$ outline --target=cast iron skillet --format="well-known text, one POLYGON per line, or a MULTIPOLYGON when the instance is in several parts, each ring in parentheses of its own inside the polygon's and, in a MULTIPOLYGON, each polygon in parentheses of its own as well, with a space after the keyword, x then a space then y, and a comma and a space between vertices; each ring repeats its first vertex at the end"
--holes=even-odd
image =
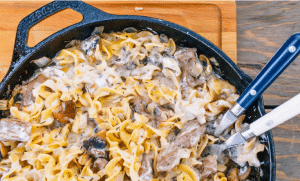
MULTIPOLYGON (((213 44, 201 36, 186 28, 164 20, 141 16, 115 15, 106 13, 81 1, 54 1, 37 10, 22 20, 18 26, 11 65, 7 74, 0 84, 0 99, 8 99, 13 88, 17 85, 30 78, 38 67, 30 61, 40 58, 44 56, 53 58, 59 50, 63 49, 68 42, 74 39, 84 39, 90 36, 95 27, 100 26, 104 26, 105 32, 120 31, 128 27, 133 27, 139 30, 149 29, 159 34, 163 33, 172 38, 178 44, 185 47, 193 47, 197 48, 197 53, 206 55, 208 57, 215 57, 221 67, 215 69, 223 78, 227 80, 236 87, 239 93, 243 92, 252 79, 239 69, 228 56, 213 44), (35 46, 31 48, 27 46, 27 37, 29 28, 45 18, 66 8, 70 8, 82 14, 84 19, 78 23, 68 27, 50 36, 35 46)), ((266 147, 265 151, 259 154, 259 158, 262 162, 261 171, 262 175, 256 174, 260 172, 253 172, 250 177, 254 180, 264 180, 275 181, 275 169, 276 171, 274 145, 271 133, 270 131, 258 137, 266 147)), ((259 97, 247 111, 245 121, 251 122, 265 114, 262 97, 259 97)), ((0 118, 6 116, 4 111, 0 114, 0 118)))

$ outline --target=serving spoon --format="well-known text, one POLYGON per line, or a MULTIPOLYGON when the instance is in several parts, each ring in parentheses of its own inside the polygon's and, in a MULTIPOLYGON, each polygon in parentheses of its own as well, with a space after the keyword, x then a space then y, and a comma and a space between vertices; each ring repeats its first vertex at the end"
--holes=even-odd
POLYGON ((203 150, 202 155, 217 155, 219 160, 223 158, 220 156, 224 150, 237 146, 247 141, 256 136, 258 136, 285 122, 290 119, 300 114, 300 93, 295 96, 281 105, 270 112, 244 128, 238 132, 229 137, 224 143, 220 144, 213 144, 209 145, 203 150))

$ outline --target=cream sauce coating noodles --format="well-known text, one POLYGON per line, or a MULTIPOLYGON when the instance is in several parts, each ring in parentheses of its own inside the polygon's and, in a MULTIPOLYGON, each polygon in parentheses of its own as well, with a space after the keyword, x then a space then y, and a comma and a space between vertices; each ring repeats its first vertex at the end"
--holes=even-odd
POLYGON ((72 41, 52 59, 52 64, 39 69, 33 77, 15 90, 14 96, 19 95, 21 99, 10 104, 10 115, 7 119, 12 119, 31 123, 32 129, 28 141, 2 141, 2 147, 8 150, 7 156, 2 153, 3 158, 0 163, 0 180, 5 181, 17 180, 52 181, 60 180, 64 181, 131 180, 135 181, 144 180, 177 180, 181 181, 196 180, 227 180, 246 179, 250 166, 260 167, 260 163, 257 157, 257 153, 264 150, 264 146, 255 138, 237 148, 236 156, 229 161, 219 162, 216 155, 202 156, 202 152, 207 145, 216 144, 227 139, 231 135, 246 125, 241 118, 219 138, 212 136, 211 131, 218 125, 223 113, 235 103, 238 97, 235 87, 228 83, 213 72, 212 65, 216 60, 207 58, 203 55, 198 56, 194 48, 177 47, 173 39, 163 35, 158 35, 148 31, 136 31, 132 28, 127 29, 122 32, 102 33, 103 27, 98 27, 89 38, 81 41, 77 40, 72 41))

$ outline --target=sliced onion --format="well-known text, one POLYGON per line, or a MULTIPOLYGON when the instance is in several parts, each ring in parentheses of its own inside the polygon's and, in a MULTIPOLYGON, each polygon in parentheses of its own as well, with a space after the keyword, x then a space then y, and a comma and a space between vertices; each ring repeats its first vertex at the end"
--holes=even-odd
POLYGON ((42 58, 34 60, 33 61, 37 66, 42 67, 46 66, 46 65, 50 64, 51 61, 52 63, 52 59, 50 59, 46 57, 42 57, 42 58))

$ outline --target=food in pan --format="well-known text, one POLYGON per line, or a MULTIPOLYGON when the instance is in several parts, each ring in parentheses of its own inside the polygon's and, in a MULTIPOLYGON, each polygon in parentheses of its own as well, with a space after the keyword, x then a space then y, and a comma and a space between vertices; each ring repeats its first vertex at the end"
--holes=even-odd
POLYGON ((82 40, 73 40, 52 59, 44 57, 34 61, 40 67, 32 78, 15 88, 10 100, 2 100, 2 109, 9 111, 8 117, 0 119, 0 133, 1 153, 0 172, 1 180, 81 180, 93 181, 100 180, 184 180, 243 180, 248 178, 252 166, 259 167, 260 163, 256 154, 265 149, 256 137, 219 158, 215 155, 203 155, 202 152, 208 144, 218 144, 246 125, 242 117, 220 137, 214 137, 212 133, 226 110, 234 104, 238 97, 235 87, 214 72, 212 64, 218 67, 218 62, 213 58, 202 55, 198 56, 195 48, 178 47, 172 39, 163 34, 159 35, 149 31, 138 31, 133 28, 127 28, 123 32, 103 33, 103 27, 97 27, 89 38, 82 40))

